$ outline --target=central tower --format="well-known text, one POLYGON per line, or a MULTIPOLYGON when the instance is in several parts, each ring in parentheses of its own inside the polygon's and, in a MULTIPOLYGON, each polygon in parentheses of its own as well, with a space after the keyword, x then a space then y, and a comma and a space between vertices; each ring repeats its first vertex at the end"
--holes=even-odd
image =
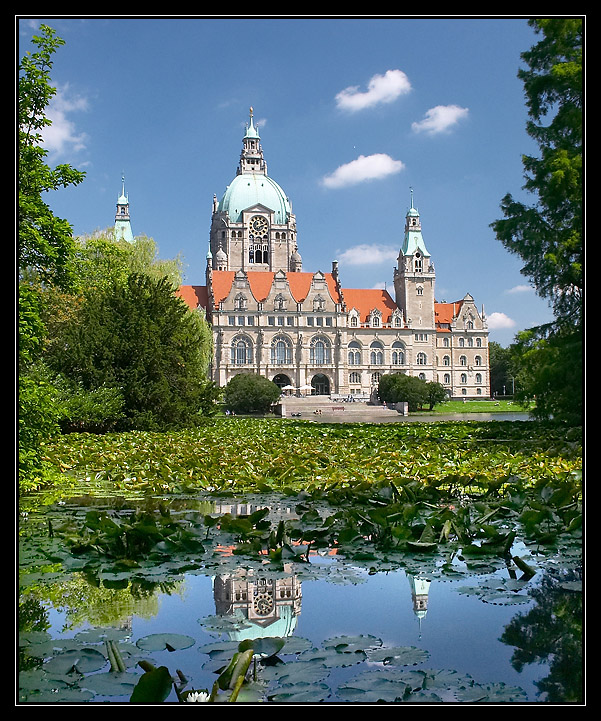
POLYGON ((210 262, 213 270, 276 271, 294 272, 302 269, 300 256, 297 249, 296 222, 289 199, 279 185, 268 176, 258 129, 254 124, 252 107, 243 140, 243 145, 235 177, 226 190, 220 201, 214 195, 210 239, 210 262))
POLYGON ((435 328, 435 317, 434 313, 435 297, 435 269, 423 238, 419 211, 414 207, 413 198, 413 191, 411 191, 411 208, 407 210, 403 243, 398 258, 398 263, 394 271, 394 279, 396 302, 403 314, 408 325, 415 330, 431 330, 435 328))

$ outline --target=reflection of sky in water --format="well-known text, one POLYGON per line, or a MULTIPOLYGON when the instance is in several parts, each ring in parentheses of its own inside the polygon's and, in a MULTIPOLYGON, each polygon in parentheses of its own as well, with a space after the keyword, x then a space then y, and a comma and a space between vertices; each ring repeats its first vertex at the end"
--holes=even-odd
MULTIPOLYGON (((514 649, 498 641, 505 626, 517 614, 525 612, 531 605, 505 606, 484 603, 478 598, 457 593, 454 588, 471 584, 470 580, 447 581, 433 580, 428 588, 427 611, 420 620, 413 607, 409 578, 401 571, 370 575, 360 570, 361 584, 333 584, 324 580, 304 580, 302 584, 302 610, 296 621, 295 636, 309 640, 318 648, 325 640, 338 635, 371 635, 381 639, 386 646, 414 646, 431 654, 425 662, 412 668, 453 670, 470 676, 478 683, 502 683, 524 689, 532 702, 537 700, 534 681, 547 675, 548 667, 532 663, 519 674, 511 668, 510 661, 514 649)), ((203 671, 201 667, 209 661, 209 656, 199 651, 200 646, 228 637, 224 634, 207 632, 199 622, 216 614, 212 578, 200 575, 189 575, 176 595, 160 595, 157 615, 147 619, 134 618, 132 624, 133 640, 154 633, 172 633, 192 636, 196 642, 193 647, 170 653, 166 651, 150 654, 157 665, 166 665, 173 673, 177 668, 194 681, 192 688, 210 687, 216 677, 210 668, 203 671)), ((332 669, 328 681, 333 689, 366 668, 365 663, 342 669, 332 669)), ((273 635, 267 630, 264 635, 273 635)))

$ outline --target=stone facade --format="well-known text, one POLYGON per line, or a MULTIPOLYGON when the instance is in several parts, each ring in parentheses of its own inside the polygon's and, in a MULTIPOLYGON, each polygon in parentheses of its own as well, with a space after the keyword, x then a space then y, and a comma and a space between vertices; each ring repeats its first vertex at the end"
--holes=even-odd
POLYGON ((484 311, 479 312, 471 295, 449 304, 435 301, 435 269, 423 238, 419 213, 411 200, 394 277, 394 298, 385 290, 343 288, 336 260, 331 263, 331 272, 303 272, 296 234, 296 222, 289 200, 278 184, 269 177, 257 129, 253 126, 252 109, 236 176, 220 201, 214 198, 205 286, 181 286, 179 295, 193 308, 205 313, 213 329, 215 350, 211 372, 214 381, 223 387, 238 372, 257 372, 293 392, 371 398, 383 373, 403 373, 442 383, 451 398, 489 398, 488 328, 484 311))

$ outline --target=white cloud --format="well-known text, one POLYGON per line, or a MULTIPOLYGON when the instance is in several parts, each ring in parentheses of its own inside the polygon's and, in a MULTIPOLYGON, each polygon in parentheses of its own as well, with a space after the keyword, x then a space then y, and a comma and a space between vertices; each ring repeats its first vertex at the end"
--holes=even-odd
POLYGON ((505 329, 514 327, 516 324, 514 320, 508 317, 505 313, 499 312, 494 312, 487 316, 488 325, 489 329, 505 329))
POLYGON ((388 154, 375 154, 368 156, 360 156, 356 159, 339 167, 332 173, 324 177, 322 182, 325 187, 332 188, 338 188, 356 184, 367 181, 383 178, 399 172, 405 168, 404 164, 400 161, 392 159, 388 154))
POLYGON ((456 105, 443 106, 439 105, 432 108, 427 111, 423 120, 412 123, 412 129, 416 132, 425 132, 431 135, 444 132, 456 124, 462 119, 468 116, 468 108, 462 108, 456 105))
POLYGON ((42 130, 43 142, 44 147, 51 153, 55 155, 63 155, 70 151, 80 151, 86 148, 87 137, 85 133, 77 132, 75 124, 68 116, 75 112, 80 112, 88 110, 88 104, 85 98, 71 95, 68 85, 56 89, 58 90, 46 108, 46 114, 53 124, 42 130))
POLYGON ((375 75, 370 79, 367 92, 360 92, 358 86, 349 87, 336 94, 336 101, 339 108, 353 112, 365 109, 381 103, 389 103, 395 100, 400 96, 407 93, 411 90, 411 85, 404 71, 398 70, 389 70, 383 75, 375 75))
POLYGON ((398 255, 398 250, 393 247, 374 244, 360 244, 346 250, 338 256, 341 263, 355 266, 366 265, 373 265, 396 260, 398 255))
POLYGON ((533 292, 533 287, 526 284, 521 284, 523 285, 518 285, 511 288, 506 291, 507 294, 517 294, 527 292, 533 292))

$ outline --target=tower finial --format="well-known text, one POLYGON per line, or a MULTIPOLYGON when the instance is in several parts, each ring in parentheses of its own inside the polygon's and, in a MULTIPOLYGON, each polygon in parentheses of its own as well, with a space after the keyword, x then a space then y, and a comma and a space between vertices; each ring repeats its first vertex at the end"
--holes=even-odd
POLYGON ((412 210, 414 208, 413 201, 413 187, 410 187, 411 206, 412 210))

